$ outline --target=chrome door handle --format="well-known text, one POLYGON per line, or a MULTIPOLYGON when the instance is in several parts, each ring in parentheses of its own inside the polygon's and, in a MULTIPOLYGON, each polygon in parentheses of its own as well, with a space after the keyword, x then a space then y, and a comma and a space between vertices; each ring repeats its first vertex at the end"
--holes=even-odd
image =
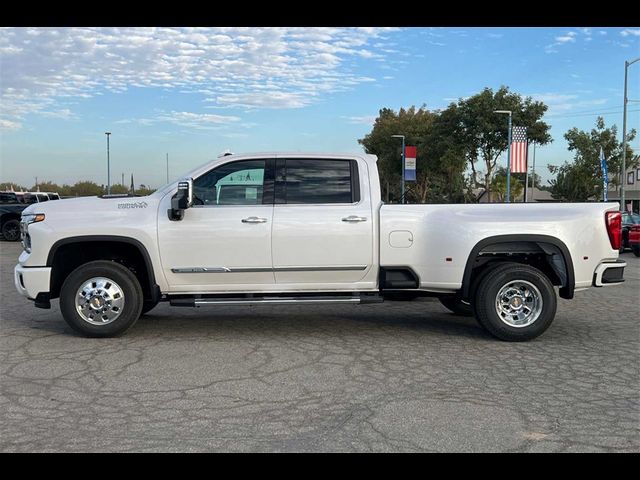
POLYGON ((352 223, 363 222, 367 220, 367 217, 361 217, 356 215, 352 215, 347 217, 342 218, 342 221, 345 222, 352 223))
POLYGON ((257 217, 253 216, 251 217, 245 218, 241 220, 243 224, 244 223, 249 223, 253 224, 260 223, 266 223, 268 219, 261 217, 257 217))

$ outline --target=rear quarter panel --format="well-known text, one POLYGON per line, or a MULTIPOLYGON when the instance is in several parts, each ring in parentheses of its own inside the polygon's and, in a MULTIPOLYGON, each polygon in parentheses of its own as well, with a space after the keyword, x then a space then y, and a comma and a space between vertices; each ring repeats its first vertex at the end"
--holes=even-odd
POLYGON ((380 212, 380 266, 409 266, 419 275, 421 289, 436 291, 449 291, 461 288, 466 263, 474 246, 485 238, 502 235, 547 235, 558 239, 565 244, 571 255, 574 267, 576 289, 591 287, 594 270, 599 263, 605 260, 615 260, 618 256, 618 251, 611 248, 605 225, 605 212, 618 210, 618 204, 611 203, 557 204, 511 204, 414 205, 382 205, 380 212), (407 230, 413 233, 413 244, 407 248, 393 248, 389 241, 390 232, 407 230))

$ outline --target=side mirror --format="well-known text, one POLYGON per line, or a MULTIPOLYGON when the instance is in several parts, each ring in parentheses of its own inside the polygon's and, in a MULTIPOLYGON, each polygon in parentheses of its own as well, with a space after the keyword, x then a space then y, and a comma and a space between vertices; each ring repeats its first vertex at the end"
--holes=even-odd
POLYGON ((171 198, 171 207, 168 211, 169 220, 179 221, 183 219, 185 210, 191 207, 193 202, 193 178, 187 178, 178 182, 178 189, 176 194, 171 198))

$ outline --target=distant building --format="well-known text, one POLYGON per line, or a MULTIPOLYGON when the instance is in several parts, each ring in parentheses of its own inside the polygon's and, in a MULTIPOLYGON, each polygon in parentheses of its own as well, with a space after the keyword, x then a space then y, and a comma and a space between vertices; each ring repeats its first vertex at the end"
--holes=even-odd
MULTIPOLYGON (((627 204, 626 211, 631 211, 636 213, 640 213, 640 166, 638 167, 634 167, 627 169, 626 173, 624 176, 623 180, 625 184, 625 200, 627 204)), ((620 201, 620 186, 616 189, 610 188, 609 190, 608 197, 609 201, 620 201)))

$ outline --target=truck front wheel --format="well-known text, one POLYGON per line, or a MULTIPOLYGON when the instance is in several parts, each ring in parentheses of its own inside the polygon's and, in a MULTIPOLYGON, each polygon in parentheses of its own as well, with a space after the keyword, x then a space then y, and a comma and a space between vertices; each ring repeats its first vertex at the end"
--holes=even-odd
POLYGON ((63 316, 68 325, 76 331, 88 337, 111 337, 121 334, 131 327, 140 316, 143 304, 143 293, 140 285, 136 277, 129 269, 115 262, 99 260, 87 263, 75 269, 65 280, 60 291, 60 308, 63 316))
POLYGON ((555 316, 557 305, 556 293, 551 282, 541 271, 528 265, 509 263, 497 267, 490 271, 479 284, 474 299, 474 303, 476 318, 482 326, 497 338, 508 341, 525 341, 538 337, 550 326, 555 316))

